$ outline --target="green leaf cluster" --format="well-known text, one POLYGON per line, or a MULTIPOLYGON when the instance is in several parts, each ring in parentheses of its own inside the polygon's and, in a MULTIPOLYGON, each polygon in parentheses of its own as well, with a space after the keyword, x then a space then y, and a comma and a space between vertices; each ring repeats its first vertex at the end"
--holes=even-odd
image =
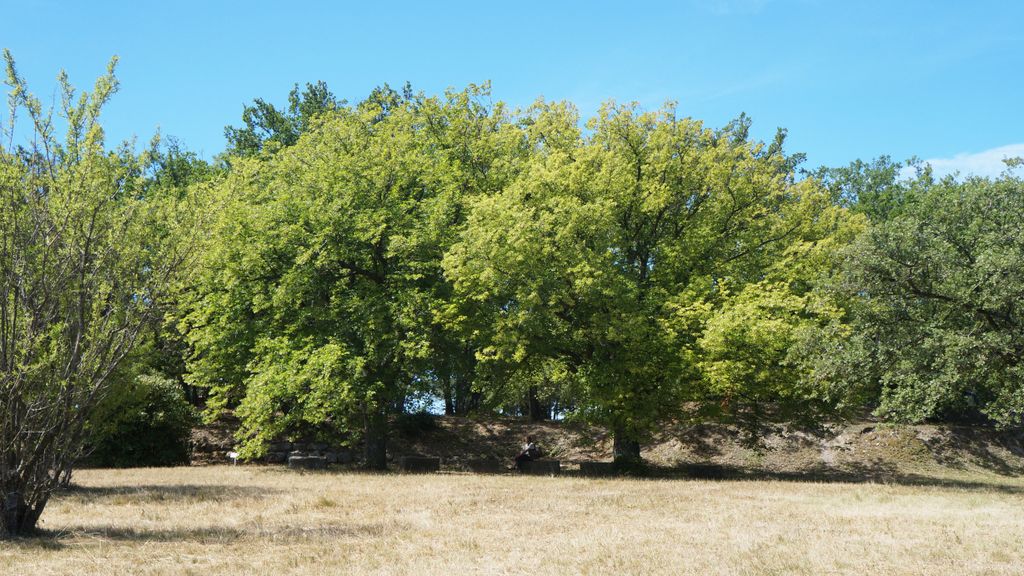
POLYGON ((1018 426, 1024 413, 1024 388, 1020 387, 1024 356, 1024 342, 1019 307, 1024 291, 1024 237, 1019 226, 1024 216, 1024 188, 1020 179, 1008 174, 996 181, 978 178, 933 180, 928 172, 903 184, 911 198, 896 214, 876 221, 845 250, 843 271, 834 289, 851 304, 856 330, 844 352, 824 364, 831 374, 870 391, 876 399, 879 416, 911 423, 934 418, 982 416, 1004 426, 1018 426))

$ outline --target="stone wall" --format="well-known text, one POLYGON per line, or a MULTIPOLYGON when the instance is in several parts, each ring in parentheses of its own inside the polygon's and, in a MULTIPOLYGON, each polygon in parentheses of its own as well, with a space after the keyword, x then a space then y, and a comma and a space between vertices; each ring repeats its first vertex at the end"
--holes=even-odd
POLYGON ((290 456, 324 458, 327 464, 349 464, 355 460, 355 455, 350 448, 334 446, 322 443, 282 442, 270 443, 266 456, 260 461, 272 464, 285 464, 290 456))

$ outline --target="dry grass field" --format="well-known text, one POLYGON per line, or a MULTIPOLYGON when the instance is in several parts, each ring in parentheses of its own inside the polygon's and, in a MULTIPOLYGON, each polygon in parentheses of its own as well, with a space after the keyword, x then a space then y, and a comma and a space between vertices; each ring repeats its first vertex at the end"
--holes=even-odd
POLYGON ((44 514, 44 537, 0 543, 0 566, 5 574, 664 574, 951 574, 1021 574, 1024 570, 1024 481, 995 475, 963 477, 927 485, 817 483, 762 480, 722 481, 601 479, 468 475, 368 475, 353 473, 299 473, 276 467, 213 466, 171 469, 88 470, 77 473, 75 489, 56 498, 44 514))

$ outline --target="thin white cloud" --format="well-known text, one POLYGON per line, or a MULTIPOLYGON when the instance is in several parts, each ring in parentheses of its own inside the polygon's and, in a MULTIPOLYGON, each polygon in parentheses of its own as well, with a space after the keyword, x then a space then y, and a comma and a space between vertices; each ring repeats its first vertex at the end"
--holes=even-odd
MULTIPOLYGON (((936 176, 940 177, 958 172, 962 176, 997 177, 1008 168, 1003 159, 1018 157, 1024 157, 1024 143, 1019 143, 999 147, 975 153, 961 153, 949 158, 942 158, 928 159, 923 162, 931 165, 936 176)), ((1014 172, 1019 173, 1020 169, 1014 172)))

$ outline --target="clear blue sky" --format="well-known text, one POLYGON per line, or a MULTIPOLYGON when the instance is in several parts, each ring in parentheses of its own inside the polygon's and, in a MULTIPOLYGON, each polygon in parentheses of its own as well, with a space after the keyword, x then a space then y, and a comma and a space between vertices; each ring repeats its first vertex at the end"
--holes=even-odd
POLYGON ((378 84, 411 82, 415 89, 433 93, 491 79, 495 98, 520 106, 538 97, 573 100, 587 116, 605 99, 636 100, 653 109, 666 100, 678 100, 680 111, 717 127, 744 111, 753 117, 756 136, 768 139, 778 125, 790 129, 789 150, 807 152, 810 165, 836 165, 884 154, 946 160, 956 166, 990 166, 991 155, 1024 149, 1024 3, 1015 1, 731 0, 660 2, 359 2, 73 2, 0 0, 0 46, 12 49, 23 76, 45 100, 55 95, 53 77, 63 67, 77 86, 89 86, 113 53, 120 56, 121 91, 107 110, 105 121, 110 138, 122 139, 135 133, 144 142, 157 127, 210 157, 224 148, 223 126, 238 123, 243 104, 258 96, 282 104, 292 84, 324 79, 338 96, 357 101, 378 84))

